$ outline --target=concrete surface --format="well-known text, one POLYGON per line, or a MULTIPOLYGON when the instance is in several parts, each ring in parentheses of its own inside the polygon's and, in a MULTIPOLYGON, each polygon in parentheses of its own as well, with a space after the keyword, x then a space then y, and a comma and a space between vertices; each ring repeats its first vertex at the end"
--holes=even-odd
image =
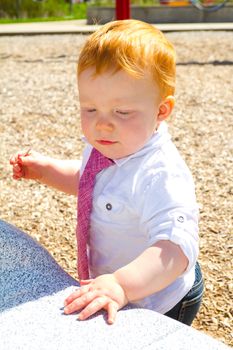
MULTIPOLYGON (((23 35, 54 34, 88 34, 94 32, 100 25, 87 25, 85 20, 73 20, 71 21, 45 22, 24 23, 8 24, 0 24, 0 35, 23 35)), ((233 22, 229 23, 187 23, 165 24, 155 24, 158 28, 165 32, 176 31, 185 31, 206 30, 210 31, 215 30, 233 30, 233 22)))
POLYGON ((102 312, 86 321, 77 321, 77 315, 64 315, 62 309, 64 299, 78 286, 77 282, 62 270, 47 251, 26 234, 15 227, 5 222, 0 220, 0 305, 1 309, 0 318, 0 350, 71 350, 75 349, 124 350, 152 349, 157 350, 192 350, 197 349, 222 350, 230 348, 208 336, 189 327, 150 310, 126 308, 119 312, 116 323, 110 327, 106 322, 105 316, 102 312))

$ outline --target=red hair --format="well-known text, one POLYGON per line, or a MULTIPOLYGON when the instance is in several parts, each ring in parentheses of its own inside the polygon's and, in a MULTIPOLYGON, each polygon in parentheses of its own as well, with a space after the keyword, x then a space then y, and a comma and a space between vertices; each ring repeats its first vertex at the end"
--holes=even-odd
POLYGON ((175 52, 172 44, 166 38, 161 31, 152 25, 138 20, 123 20, 119 21, 110 22, 103 26, 91 35, 86 42, 80 54, 78 62, 78 76, 85 70, 89 68, 94 68, 96 76, 108 70, 118 71, 122 70, 136 78, 143 78, 148 71, 159 86, 161 97, 164 98, 170 95, 174 95, 175 87, 175 77, 176 73, 175 52))

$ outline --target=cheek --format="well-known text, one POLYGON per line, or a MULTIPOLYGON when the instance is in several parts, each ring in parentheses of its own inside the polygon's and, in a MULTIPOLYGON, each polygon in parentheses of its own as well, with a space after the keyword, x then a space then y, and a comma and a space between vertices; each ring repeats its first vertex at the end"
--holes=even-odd
POLYGON ((88 132, 90 129, 91 124, 89 119, 83 116, 81 116, 81 126, 82 130, 85 134, 88 133, 88 132))
POLYGON ((154 119, 147 119, 147 122, 145 122, 145 118, 141 118, 133 123, 127 127, 127 131, 125 131, 125 138, 127 143, 133 147, 137 148, 141 148, 150 138, 154 132, 156 127, 155 128, 155 124, 156 124, 154 119))
POLYGON ((126 144, 134 146, 142 142, 140 141, 146 137, 145 125, 141 121, 135 120, 135 121, 128 123, 122 126, 121 127, 121 134, 124 139, 126 144))
POLYGON ((138 118, 134 120, 127 126, 128 130, 128 131, 133 137, 133 134, 135 139, 136 139, 147 135, 152 129, 152 124, 147 118, 142 116, 143 117, 138 118))

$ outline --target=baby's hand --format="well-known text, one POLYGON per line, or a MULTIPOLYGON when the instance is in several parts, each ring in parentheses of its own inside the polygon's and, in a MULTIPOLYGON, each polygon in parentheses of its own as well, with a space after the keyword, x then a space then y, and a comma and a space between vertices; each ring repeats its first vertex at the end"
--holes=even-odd
POLYGON ((67 298, 64 303, 65 306, 64 311, 65 314, 70 314, 77 311, 82 310, 79 314, 78 318, 81 320, 85 320, 86 319, 100 310, 103 309, 107 310, 108 316, 108 323, 113 324, 116 318, 117 311, 127 304, 128 300, 126 295, 123 289, 118 282, 113 274, 105 274, 91 280, 81 281, 81 287, 67 298))
POLYGON ((16 180, 22 179, 20 178, 29 179, 40 180, 42 176, 42 171, 41 173, 42 168, 41 166, 46 158, 44 156, 36 152, 30 150, 28 151, 21 151, 19 152, 15 155, 10 158, 10 164, 12 165, 13 171, 13 178, 16 180))

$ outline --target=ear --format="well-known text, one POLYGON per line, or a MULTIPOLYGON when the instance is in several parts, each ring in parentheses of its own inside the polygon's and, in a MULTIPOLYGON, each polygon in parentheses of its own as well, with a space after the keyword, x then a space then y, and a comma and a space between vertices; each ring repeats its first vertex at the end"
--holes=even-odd
POLYGON ((167 96, 161 103, 159 107, 159 111, 157 117, 158 122, 161 122, 169 117, 172 112, 174 108, 175 103, 175 99, 174 96, 167 96))

